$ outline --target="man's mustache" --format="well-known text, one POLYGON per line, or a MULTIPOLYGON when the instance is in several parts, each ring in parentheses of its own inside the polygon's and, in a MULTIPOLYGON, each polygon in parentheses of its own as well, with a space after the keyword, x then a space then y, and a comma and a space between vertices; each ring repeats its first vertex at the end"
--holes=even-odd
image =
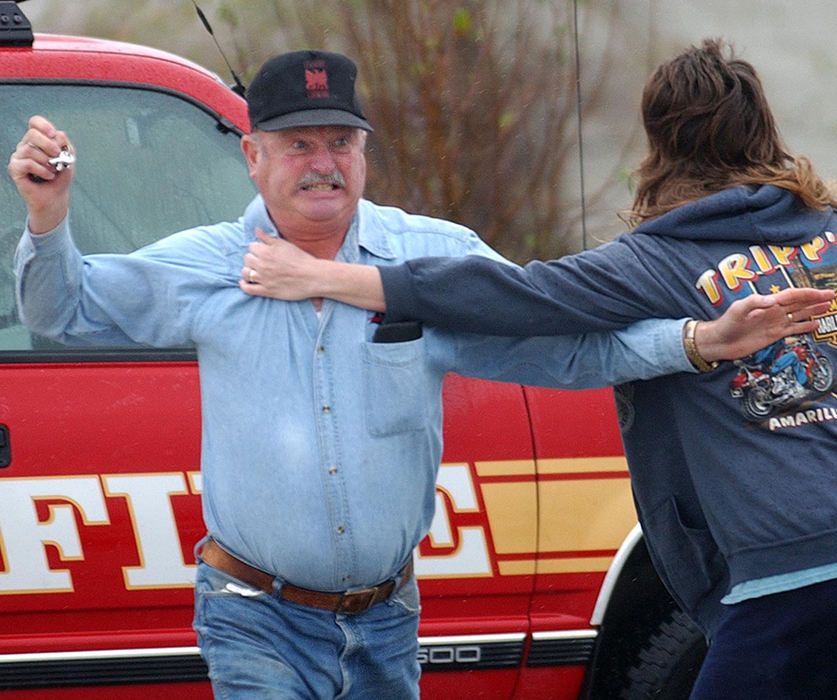
POLYGON ((345 179, 340 171, 333 171, 332 173, 324 174, 315 173, 311 172, 302 177, 298 183, 298 188, 304 188, 319 185, 331 185, 341 187, 345 187, 345 179))

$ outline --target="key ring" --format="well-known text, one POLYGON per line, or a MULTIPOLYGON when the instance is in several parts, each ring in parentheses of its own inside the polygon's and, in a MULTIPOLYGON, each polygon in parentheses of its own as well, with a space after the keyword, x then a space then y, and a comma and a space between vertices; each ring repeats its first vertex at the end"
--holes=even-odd
POLYGON ((73 154, 65 147, 58 156, 49 159, 48 161, 58 172, 70 167, 75 163, 76 159, 75 155, 73 154))

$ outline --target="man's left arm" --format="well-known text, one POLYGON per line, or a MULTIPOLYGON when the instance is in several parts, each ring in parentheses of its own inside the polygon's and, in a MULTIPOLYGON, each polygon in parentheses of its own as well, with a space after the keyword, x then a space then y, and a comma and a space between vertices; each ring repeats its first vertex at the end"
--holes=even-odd
POLYGON ((648 319, 618 331, 548 337, 513 338, 439 332, 437 350, 443 354, 447 351, 452 355, 445 364, 453 371, 465 376, 544 387, 570 389, 589 389, 619 384, 639 379, 648 379, 672 373, 698 371, 690 361, 682 343, 683 328, 688 319, 648 319))
POLYGON ((752 295, 736 301, 719 317, 711 321, 652 319, 640 321, 620 330, 553 337, 511 338, 454 333, 457 361, 465 364, 454 370, 462 374, 492 379, 559 388, 580 389, 604 386, 680 372, 712 372, 722 361, 745 357, 787 335, 813 331, 819 322, 811 316, 827 312, 833 298, 830 293, 811 289, 787 289, 772 295, 752 295))
POLYGON ((787 335, 814 331, 819 321, 811 317, 829 310, 834 295, 823 290, 803 289, 787 289, 771 295, 751 295, 735 301, 721 316, 711 321, 647 319, 615 331, 551 337, 511 338, 504 345, 502 337, 491 336, 483 337, 486 344, 481 350, 477 347, 480 336, 464 334, 458 336, 472 345, 466 352, 457 349, 458 357, 471 366, 453 370, 464 374, 537 385, 578 389, 617 384, 638 379, 646 379, 678 372, 712 371, 720 362, 745 357, 787 335), (492 367, 484 360, 493 353, 498 356, 492 367))

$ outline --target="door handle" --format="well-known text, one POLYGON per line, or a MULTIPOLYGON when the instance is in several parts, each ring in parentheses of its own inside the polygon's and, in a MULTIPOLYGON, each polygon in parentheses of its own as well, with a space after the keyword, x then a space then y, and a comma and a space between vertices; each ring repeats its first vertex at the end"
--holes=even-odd
POLYGON ((9 429, 6 425, 0 424, 0 468, 5 468, 9 466, 11 462, 11 450, 9 429))

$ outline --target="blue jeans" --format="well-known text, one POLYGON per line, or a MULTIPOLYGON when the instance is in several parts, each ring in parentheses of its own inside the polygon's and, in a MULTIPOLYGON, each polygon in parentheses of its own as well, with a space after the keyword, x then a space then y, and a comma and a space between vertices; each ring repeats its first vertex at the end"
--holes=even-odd
POLYGON ((414 578, 388 599, 357 615, 345 615, 299 605, 255 589, 199 560, 196 580, 194 625, 202 655, 208 666, 215 697, 221 699, 299 699, 364 698, 399 699, 418 698, 420 667, 417 659, 419 608, 418 589, 414 578))

